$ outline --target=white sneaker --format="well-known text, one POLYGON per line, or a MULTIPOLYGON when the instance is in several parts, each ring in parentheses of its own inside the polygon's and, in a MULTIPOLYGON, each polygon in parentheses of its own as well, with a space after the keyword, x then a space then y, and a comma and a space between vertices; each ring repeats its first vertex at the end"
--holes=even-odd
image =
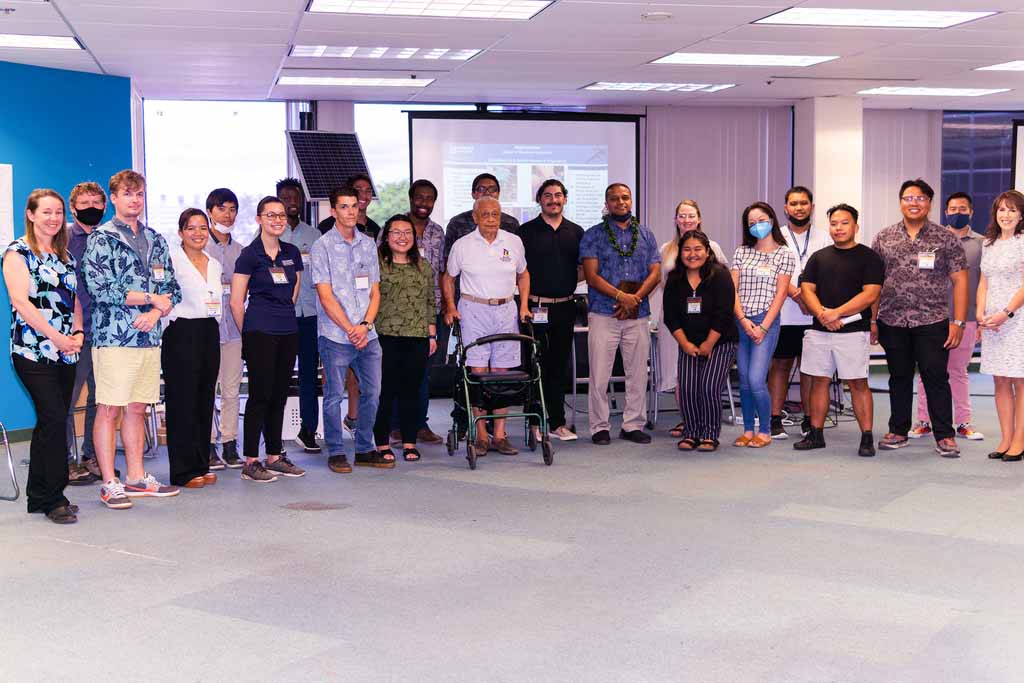
POLYGON ((977 431, 969 424, 964 423, 957 426, 956 433, 956 437, 972 440, 984 440, 984 434, 977 431))
POLYGON ((578 435, 570 430, 567 426, 563 425, 549 432, 549 436, 552 436, 563 441, 573 441, 578 439, 578 435))

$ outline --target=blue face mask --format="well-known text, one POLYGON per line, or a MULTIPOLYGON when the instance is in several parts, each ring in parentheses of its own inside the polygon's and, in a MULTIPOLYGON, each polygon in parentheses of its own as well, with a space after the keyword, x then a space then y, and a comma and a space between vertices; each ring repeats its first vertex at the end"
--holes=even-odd
POLYGON ((969 214, 958 213, 946 214, 947 224, 957 230, 962 229, 970 224, 970 220, 971 218, 969 214))
POLYGON ((772 233, 772 223, 768 221, 761 221, 756 223, 748 228, 750 234, 758 239, 763 239, 772 233))

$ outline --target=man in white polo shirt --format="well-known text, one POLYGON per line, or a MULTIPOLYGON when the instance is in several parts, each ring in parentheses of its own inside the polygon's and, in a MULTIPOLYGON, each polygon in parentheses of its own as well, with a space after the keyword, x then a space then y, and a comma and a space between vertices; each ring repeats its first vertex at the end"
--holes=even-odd
MULTIPOLYGON (((483 196, 474 202, 473 216, 477 229, 455 241, 448 258, 446 270, 442 278, 442 288, 445 304, 445 322, 450 326, 455 318, 461 321, 462 342, 467 346, 484 335, 518 333, 518 320, 530 317, 528 303, 530 282, 523 243, 515 234, 500 230, 502 206, 494 197, 483 196), (461 276, 461 294, 457 306, 455 300, 455 277, 461 276), (514 296, 517 285, 521 303, 517 312, 514 296)), ((519 342, 508 341, 482 345, 469 350, 466 360, 471 372, 500 372, 520 365, 519 342)), ((479 457, 491 449, 508 456, 517 454, 506 436, 504 419, 498 417, 494 422, 494 438, 489 442, 485 420, 478 420, 475 448, 479 457)), ((484 410, 473 408, 474 417, 480 417, 484 410)), ((507 413, 507 408, 493 410, 495 415, 507 413)))
MULTIPOLYGON (((802 270, 815 252, 831 244, 827 230, 814 229, 811 223, 814 209, 813 196, 808 187, 794 186, 785 193, 784 208, 789 223, 782 229, 788 246, 797 264, 789 286, 789 295, 784 302, 780 315, 781 328, 778 342, 769 371, 768 382, 771 399, 771 434, 773 439, 787 439, 788 435, 782 423, 782 411, 789 389, 790 376, 795 362, 802 354, 803 341, 805 332, 811 329, 813 318, 807 312, 801 296, 800 277, 802 270)), ((800 371, 800 393, 804 416, 800 429, 801 435, 807 435, 810 424, 810 397, 812 382, 809 376, 800 371)))

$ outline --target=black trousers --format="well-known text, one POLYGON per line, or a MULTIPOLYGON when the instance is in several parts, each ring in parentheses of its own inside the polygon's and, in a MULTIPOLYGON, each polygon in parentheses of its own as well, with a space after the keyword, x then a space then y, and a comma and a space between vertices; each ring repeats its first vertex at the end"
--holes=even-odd
POLYGON ((36 414, 36 423, 32 434, 29 456, 30 464, 26 488, 27 508, 29 513, 38 512, 47 513, 69 503, 63 492, 68 482, 68 452, 66 436, 67 419, 77 367, 73 364, 43 363, 29 360, 19 355, 12 354, 14 369, 28 392, 33 402, 36 414))
POLYGON ((403 443, 414 443, 423 417, 420 402, 420 389, 429 358, 429 342, 428 338, 381 335, 378 339, 382 352, 380 397, 374 427, 374 438, 377 446, 389 444, 389 433, 392 420, 392 411, 397 408, 398 421, 403 443))
POLYGON ((284 411, 288 396, 288 391, 298 352, 298 333, 286 335, 273 335, 260 332, 244 332, 242 336, 242 354, 248 369, 248 393, 243 424, 243 453, 246 458, 258 458, 260 434, 264 438, 266 453, 272 455, 283 454, 282 433, 284 411))
POLYGON ((879 321, 878 339, 885 351, 889 372, 890 409, 889 432, 906 437, 912 424, 912 409, 915 366, 920 373, 927 398, 929 415, 935 439, 954 438, 952 399, 947 369, 948 351, 943 346, 948 336, 949 326, 948 320, 916 327, 891 327, 879 321))
MULTIPOLYGON (((574 301, 543 305, 548 311, 548 324, 534 324, 534 333, 538 341, 541 354, 541 372, 545 405, 548 413, 548 429, 553 430, 566 424, 564 396, 571 374, 570 361, 574 334, 573 330, 576 314, 576 306, 574 301)), ((532 407, 533 412, 539 412, 539 402, 532 407)), ((531 302, 531 310, 539 305, 531 302)), ((531 420, 531 424, 535 424, 537 420, 531 420)))
POLYGON ((215 389, 220 363, 219 330, 217 321, 213 318, 193 319, 180 318, 171 322, 163 333, 161 348, 161 361, 165 386, 167 434, 170 480, 172 484, 181 486, 193 479, 209 472, 209 439, 213 417, 215 389))

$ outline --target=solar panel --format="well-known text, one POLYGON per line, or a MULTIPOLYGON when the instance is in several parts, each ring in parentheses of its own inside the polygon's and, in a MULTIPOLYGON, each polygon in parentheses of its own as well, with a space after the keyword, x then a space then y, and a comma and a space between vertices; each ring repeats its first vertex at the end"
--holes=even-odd
MULTIPOLYGON (((289 148, 299 168, 300 179, 310 200, 328 200, 331 191, 344 184, 347 179, 358 173, 364 173, 369 177, 369 171, 356 134, 321 131, 286 131, 289 148)), ((374 196, 378 195, 374 187, 374 196)))

